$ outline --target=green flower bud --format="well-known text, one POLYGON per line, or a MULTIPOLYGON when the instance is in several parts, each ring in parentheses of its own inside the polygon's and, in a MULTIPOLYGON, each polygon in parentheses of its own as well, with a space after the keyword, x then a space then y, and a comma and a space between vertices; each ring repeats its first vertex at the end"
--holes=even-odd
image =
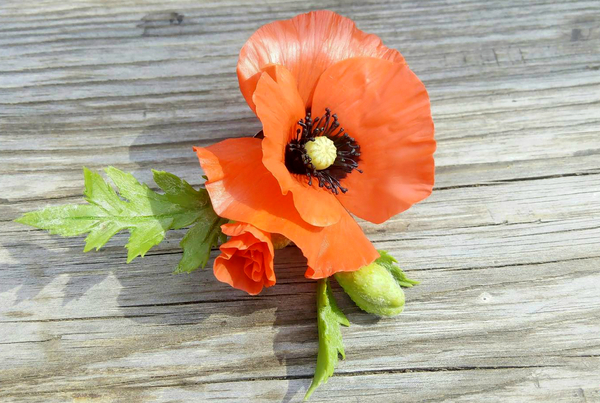
POLYGON ((404 310, 405 297, 401 286, 410 287, 419 283, 407 278, 399 267, 395 266, 396 260, 384 251, 380 251, 381 257, 371 264, 353 272, 341 272, 334 274, 337 281, 358 307, 367 312, 380 316, 394 316, 399 314, 404 310))
POLYGON ((404 292, 387 269, 377 263, 373 263, 354 272, 340 272, 335 274, 335 278, 352 300, 364 311, 380 316, 394 316, 399 314, 403 311, 405 301, 404 292))

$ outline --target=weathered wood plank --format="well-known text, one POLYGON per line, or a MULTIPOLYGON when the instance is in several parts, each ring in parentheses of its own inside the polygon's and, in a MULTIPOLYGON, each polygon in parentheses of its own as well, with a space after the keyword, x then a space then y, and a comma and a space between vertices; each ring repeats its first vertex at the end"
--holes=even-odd
POLYGON ((362 30, 379 34, 387 45, 401 50, 430 92, 438 142, 436 191, 430 198, 381 226, 361 223, 377 247, 390 250, 422 285, 407 290, 408 308, 399 318, 378 320, 359 311, 337 287, 335 293, 353 325, 343 331, 348 356, 332 379, 310 401, 332 401, 565 402, 599 402, 600 289, 600 6, 597 1, 552 2, 431 1, 297 2, 284 0, 227 2, 92 1, 70 2, 51 0, 26 4, 11 1, 0 4, 0 185, 4 191, 0 200, 0 397, 2 401, 299 401, 311 380, 316 358, 314 283, 303 278, 304 260, 296 248, 285 248, 277 259, 278 285, 253 298, 217 282, 209 270, 176 276, 169 274, 180 258, 178 247, 183 231, 175 231, 146 257, 125 266, 124 235, 110 242, 102 252, 82 254, 82 238, 56 238, 11 222, 21 213, 53 204, 79 201, 82 185, 81 165, 96 169, 113 164, 149 182, 151 167, 169 170, 197 185, 203 180, 190 146, 256 133, 261 128, 239 94, 235 73, 238 50, 250 34, 263 23, 319 8, 329 8, 355 19, 362 30))

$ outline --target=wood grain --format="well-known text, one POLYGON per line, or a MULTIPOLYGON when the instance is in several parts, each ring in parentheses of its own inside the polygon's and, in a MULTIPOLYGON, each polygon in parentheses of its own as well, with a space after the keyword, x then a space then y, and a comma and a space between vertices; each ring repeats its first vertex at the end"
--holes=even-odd
POLYGON ((361 29, 379 35, 388 46, 399 49, 430 91, 438 143, 436 189, 430 198, 380 226, 361 223, 377 247, 389 250, 421 285, 407 291, 408 309, 398 318, 377 320, 359 311, 337 286, 335 294, 353 325, 343 331, 348 359, 341 362, 335 376, 312 396, 312 402, 600 402, 600 3, 596 1, 333 1, 93 1, 6 1, 0 2, 0 234, 0 400, 8 402, 285 402, 300 401, 311 380, 316 358, 315 283, 304 278, 305 262, 297 249, 288 246, 277 258, 278 285, 253 298, 217 282, 209 269, 182 276, 170 274, 181 255, 177 245, 184 232, 175 231, 146 257, 125 265, 124 236, 118 236, 101 251, 83 255, 83 238, 58 238, 11 222, 23 212, 78 200, 83 187, 82 165, 96 170, 109 164, 134 173, 140 180, 151 181, 150 167, 170 171, 197 185, 203 181, 192 147, 256 133, 261 128, 239 93, 235 71, 238 50, 261 24, 320 8, 332 9, 355 20, 361 29))

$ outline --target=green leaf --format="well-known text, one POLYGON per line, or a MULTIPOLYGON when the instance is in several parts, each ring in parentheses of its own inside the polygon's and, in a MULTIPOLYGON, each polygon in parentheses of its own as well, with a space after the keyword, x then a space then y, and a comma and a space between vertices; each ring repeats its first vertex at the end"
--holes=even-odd
POLYGON ((385 250, 378 250, 380 256, 375 262, 384 267, 392 274, 399 285, 403 287, 412 287, 419 284, 419 282, 414 280, 408 279, 405 273, 395 264, 399 262, 385 250))
MULTIPOLYGON (((155 182, 166 193, 160 194, 152 190, 145 184, 139 183, 134 176, 113 167, 107 167, 105 171, 117 188, 119 194, 97 173, 84 168, 84 178, 85 184, 84 197, 89 204, 55 206, 25 214, 15 221, 28 225, 47 230, 52 234, 58 234, 64 236, 73 236, 89 233, 85 241, 84 252, 94 249, 98 250, 107 243, 109 239, 119 232, 126 229, 130 232, 130 238, 126 246, 128 250, 127 263, 139 256, 144 256, 151 247, 160 243, 169 229, 179 229, 195 223, 212 223, 218 219, 213 210, 206 190, 197 191, 185 181, 172 174, 161 171, 153 171, 155 182)), ((220 228, 211 226, 203 240, 209 242, 208 251, 220 234, 220 228)), ((201 255, 200 263, 204 262, 205 256, 201 255)))
POLYGON ((224 234, 220 231, 220 226, 229 220, 218 217, 214 212, 212 217, 208 214, 201 217, 197 222, 186 234, 180 243, 183 250, 183 255, 174 273, 191 272, 200 267, 204 268, 208 261, 210 255, 211 249, 220 242, 224 242, 223 238, 224 234))
POLYGON ((318 281, 317 290, 317 318, 319 338, 319 346, 317 359, 317 363, 313 380, 305 396, 304 400, 308 400, 311 395, 317 387, 326 382, 333 373, 338 361, 338 354, 345 360, 344 345, 343 347, 342 337, 339 325, 349 326, 349 322, 345 316, 337 306, 330 287, 328 279, 322 279, 318 281))
POLYGON ((195 209, 205 207, 209 202, 208 194, 205 190, 197 191, 185 181, 173 174, 163 171, 152 170, 153 174, 153 178, 157 185, 164 191, 167 197, 172 203, 187 207, 191 209, 195 209))

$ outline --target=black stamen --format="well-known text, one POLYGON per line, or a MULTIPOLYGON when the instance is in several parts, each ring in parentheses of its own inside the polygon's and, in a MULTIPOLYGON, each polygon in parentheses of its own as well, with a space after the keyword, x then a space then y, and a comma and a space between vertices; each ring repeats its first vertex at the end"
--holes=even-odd
POLYGON ((363 173, 358 167, 360 159, 360 147, 354 138, 348 135, 340 125, 336 114, 332 115, 330 110, 326 107, 326 112, 322 117, 318 117, 313 120, 309 111, 306 116, 297 123, 296 135, 285 148, 285 164, 291 174, 306 176, 308 185, 312 186, 312 178, 317 178, 319 187, 324 188, 337 195, 340 191, 345 194, 349 189, 342 187, 340 181, 354 170, 363 173), (332 140, 337 150, 337 157, 331 166, 322 170, 317 170, 313 164, 305 148, 305 144, 309 141, 313 141, 317 136, 325 136, 332 140))

